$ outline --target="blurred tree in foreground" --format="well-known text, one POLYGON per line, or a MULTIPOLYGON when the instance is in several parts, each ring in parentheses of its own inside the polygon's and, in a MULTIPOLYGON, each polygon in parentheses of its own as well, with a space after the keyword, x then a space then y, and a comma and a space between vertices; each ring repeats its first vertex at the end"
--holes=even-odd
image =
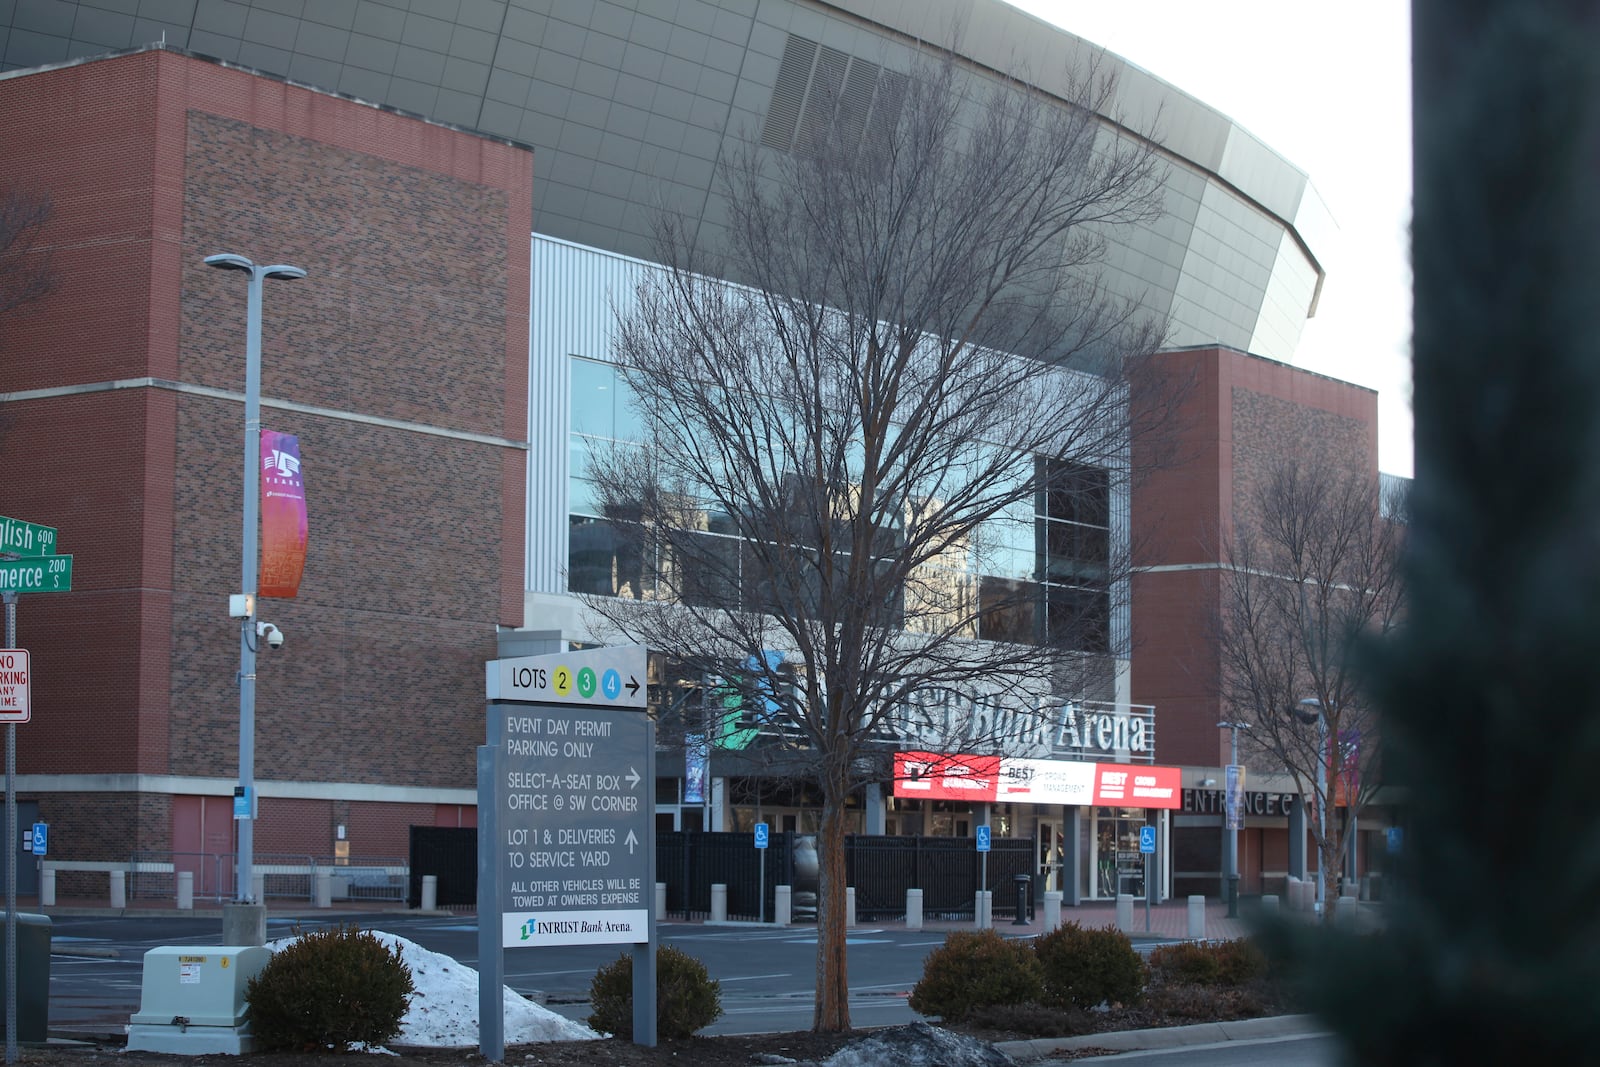
POLYGON ((1568 0, 1415 0, 1413 29, 1415 82, 1414 355, 1417 473, 1408 538, 1409 612, 1396 641, 1369 652, 1370 683, 1383 715, 1386 770, 1408 792, 1397 895, 1385 904, 1385 934, 1364 938, 1278 928, 1315 977, 1312 1006, 1346 1040, 1351 1060, 1365 1064, 1592 1062, 1600 1052, 1600 823, 1589 812, 1589 780, 1600 761, 1600 542, 1600 339, 1593 312, 1600 273, 1600 6, 1568 0))

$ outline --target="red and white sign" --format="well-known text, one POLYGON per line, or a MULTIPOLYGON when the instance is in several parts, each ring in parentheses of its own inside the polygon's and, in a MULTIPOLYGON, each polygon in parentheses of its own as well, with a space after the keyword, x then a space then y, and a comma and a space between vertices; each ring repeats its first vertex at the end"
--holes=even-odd
POLYGON ((1179 768, 1148 765, 1098 764, 1094 803, 1137 808, 1176 809, 1181 808, 1181 773, 1179 768))
POLYGON ((28 651, 19 649, 2 649, 0 653, 0 723, 12 724, 29 722, 30 718, 30 664, 28 651))
POLYGON ((895 797, 984 802, 1012 802, 1084 806, 1100 804, 1132 808, 1179 809, 1182 804, 1181 769, 1162 766, 919 752, 895 753, 895 797))
POLYGON ((995 801, 1001 760, 999 756, 942 754, 922 752, 905 752, 894 754, 894 795, 898 797, 987 802, 995 801))

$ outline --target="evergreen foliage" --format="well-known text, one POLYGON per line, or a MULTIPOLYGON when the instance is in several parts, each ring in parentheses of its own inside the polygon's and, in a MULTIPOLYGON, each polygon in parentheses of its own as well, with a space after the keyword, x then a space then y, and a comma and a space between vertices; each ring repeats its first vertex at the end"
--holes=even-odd
POLYGON ((273 954, 261 972, 247 983, 248 1018, 252 1033, 263 1048, 347 1051, 354 1046, 380 1044, 399 1032, 413 988, 411 972, 399 954, 368 931, 342 926, 306 933, 273 954))
MULTIPOLYGON (((662 946, 657 949, 657 1033, 660 1038, 677 1039, 689 1037, 721 1016, 720 983, 710 978, 704 965, 697 959, 673 947, 662 946)), ((625 953, 612 963, 599 968, 591 982, 590 1002, 593 1012, 585 1021, 595 1030, 630 1039, 633 1035, 633 990, 632 955, 625 953)))
POLYGON ((1042 992, 1043 971, 1027 942, 1006 939, 991 929, 976 931, 955 931, 948 934, 944 944, 926 957, 923 975, 911 992, 909 1004, 917 1013, 959 1024, 980 1010, 997 1005, 1022 1005, 1038 1001, 1042 992))
POLYGON ((1085 928, 1072 921, 1034 939, 1033 950, 1043 970, 1045 1003, 1065 1007, 1091 1008, 1102 1003, 1134 1004, 1140 999, 1147 977, 1147 968, 1126 934, 1112 927, 1085 928))

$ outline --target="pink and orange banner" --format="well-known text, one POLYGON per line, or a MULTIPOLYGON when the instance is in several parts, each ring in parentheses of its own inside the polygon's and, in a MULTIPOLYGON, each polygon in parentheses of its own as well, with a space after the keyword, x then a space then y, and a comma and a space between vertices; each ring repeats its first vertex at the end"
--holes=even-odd
POLYGON ((297 437, 262 429, 260 442, 261 458, 261 563, 258 591, 260 597, 296 598, 306 559, 308 538, 307 512, 297 437))

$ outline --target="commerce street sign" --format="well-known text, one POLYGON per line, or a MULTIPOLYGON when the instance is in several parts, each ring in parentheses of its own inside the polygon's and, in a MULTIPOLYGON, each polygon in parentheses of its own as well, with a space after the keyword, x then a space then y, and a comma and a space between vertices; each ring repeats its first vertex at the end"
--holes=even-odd
POLYGON ((30 593, 63 592, 71 590, 73 555, 48 555, 22 559, 0 559, 0 592, 30 593))

